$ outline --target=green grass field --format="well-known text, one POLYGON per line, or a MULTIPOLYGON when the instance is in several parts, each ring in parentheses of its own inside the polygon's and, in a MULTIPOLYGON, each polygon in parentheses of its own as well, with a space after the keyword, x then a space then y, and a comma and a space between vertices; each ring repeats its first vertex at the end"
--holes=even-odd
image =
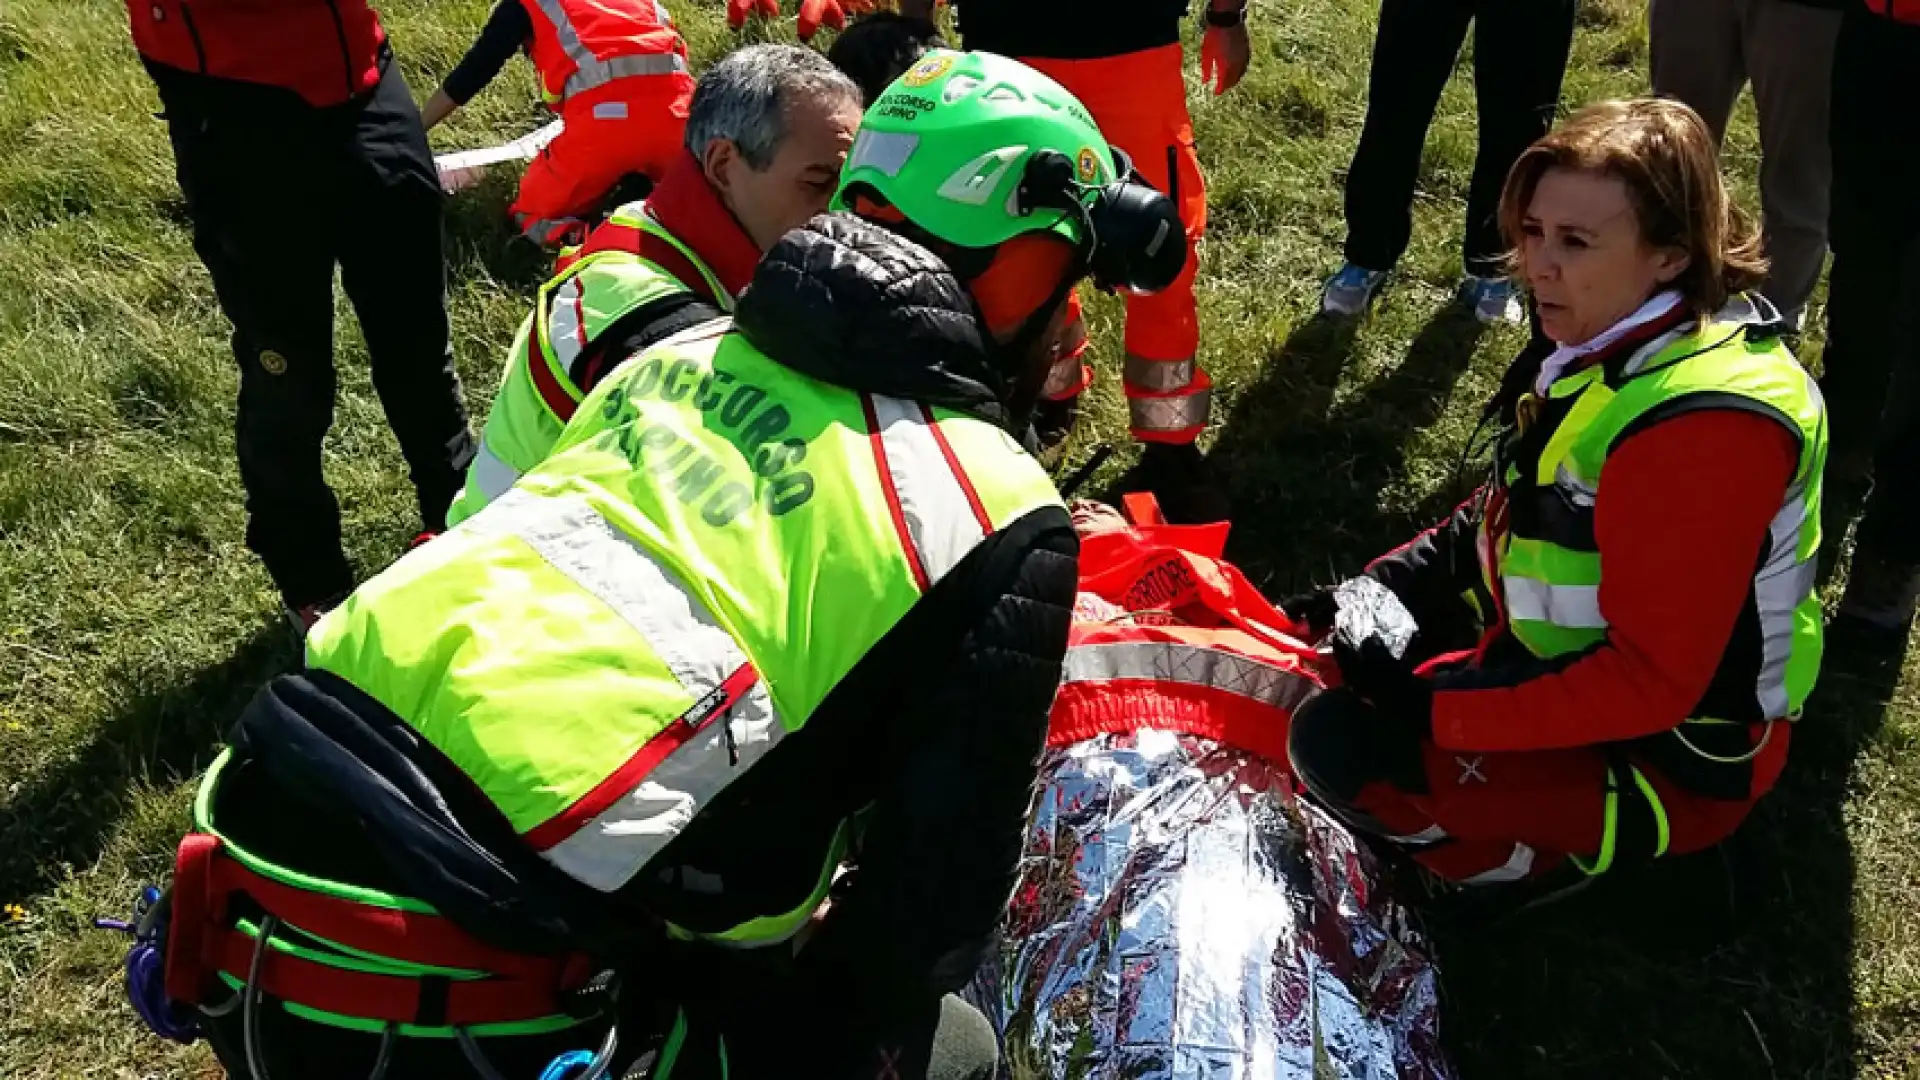
MULTIPOLYGON (((0 1078, 210 1076, 211 1057, 146 1036, 120 998, 120 937, 88 929, 91 915, 123 911, 140 883, 162 879, 185 821, 192 781, 249 694, 295 658, 266 577, 244 548, 230 414, 237 379, 209 282, 191 249, 156 99, 126 37, 124 7, 110 0, 5 0, 0 5, 0 904, 0 1023, 0 1078)), ((1510 928, 1440 940, 1446 1044, 1465 1077, 1920 1077, 1920 723, 1912 668, 1839 647, 1802 725, 1788 778, 1727 850, 1663 865, 1510 928)), ((1253 74, 1227 99, 1191 97, 1213 199, 1202 280, 1204 356, 1220 388, 1211 443, 1239 506, 1235 556, 1273 596, 1348 572, 1446 505, 1473 417, 1521 335, 1486 333, 1448 309, 1475 134, 1470 80, 1448 90, 1425 153, 1414 245, 1377 313, 1356 331, 1313 322, 1319 282, 1339 262, 1341 178, 1363 119, 1373 0, 1258 0, 1253 74)), ((478 417, 540 267, 502 220, 512 178, 496 177, 450 206, 455 342, 478 417)), ((328 457, 356 563, 369 574, 400 548, 415 526, 402 465, 367 384, 358 330, 343 305, 338 327, 342 398, 328 457)), ((1563 100, 1574 104, 1644 89, 1647 52, 1642 4, 1587 0, 1563 100)), ((421 96, 452 66, 485 16, 487 0, 391 0, 382 4, 410 82, 421 96)), ((435 140, 446 149, 523 133, 538 122, 530 71, 521 63, 435 140)), ((1125 432, 1117 377, 1105 376, 1069 460, 1125 432)), ((712 1, 675 8, 702 61, 731 44, 712 1)), ((1750 209, 1757 145, 1744 105, 1726 155, 1750 209)), ((1100 359, 1118 356, 1116 308, 1093 306, 1100 359)))

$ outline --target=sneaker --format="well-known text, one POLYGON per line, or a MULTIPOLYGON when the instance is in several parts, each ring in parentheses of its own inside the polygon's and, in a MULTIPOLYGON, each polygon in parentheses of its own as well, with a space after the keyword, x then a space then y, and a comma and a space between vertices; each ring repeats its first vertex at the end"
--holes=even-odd
POLYGON ((441 533, 437 530, 424 530, 416 535, 406 546, 405 553, 410 553, 436 538, 441 533))
POLYGON ((1324 286, 1322 300, 1322 314, 1345 317, 1359 315, 1367 308, 1388 277, 1388 271, 1370 270, 1348 262, 1324 286))
POLYGON ((1526 322, 1526 314, 1512 280, 1506 277, 1490 278, 1469 275, 1462 284, 1460 291, 1461 301, 1471 308, 1477 320, 1484 325, 1508 324, 1517 325, 1526 322))
POLYGON ((1904 637, 1920 604, 1920 567, 1889 562, 1856 552, 1835 620, 1850 620, 1872 630, 1904 637))

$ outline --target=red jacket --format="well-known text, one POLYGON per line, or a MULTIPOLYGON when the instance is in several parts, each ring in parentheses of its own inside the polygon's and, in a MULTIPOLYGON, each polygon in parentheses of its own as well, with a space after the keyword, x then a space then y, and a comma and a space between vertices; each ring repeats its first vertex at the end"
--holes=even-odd
POLYGON ((337 104, 371 90, 379 80, 381 52, 386 39, 376 12, 363 0, 127 0, 132 36, 139 53, 149 61, 189 73, 291 89, 317 108, 337 104))
POLYGON ((581 258, 601 251, 618 250, 636 254, 659 264, 704 299, 724 308, 748 286, 762 253, 705 178, 698 160, 683 152, 645 201, 651 218, 692 251, 730 293, 723 304, 721 298, 705 296, 700 273, 691 266, 682 266, 678 253, 660 246, 641 230, 612 219, 594 228, 579 247, 565 250, 556 261, 555 273, 562 273, 581 258))
MULTIPOLYGON (((1538 661, 1516 646, 1501 624, 1490 628, 1475 651, 1444 654, 1421 668, 1433 681, 1432 740, 1443 749, 1472 753, 1546 750, 1632 743, 1639 758, 1682 786, 1709 794, 1744 785, 1746 799, 1769 789, 1785 760, 1790 724, 1773 724, 1766 747, 1750 762, 1708 770, 1686 754, 1647 758, 1649 737, 1672 730, 1691 715, 1727 665, 1741 660, 1729 651, 1748 604, 1757 550, 1793 473, 1798 455, 1789 436, 1770 418, 1731 410, 1693 412, 1662 422, 1622 440, 1606 460, 1606 482, 1595 508, 1597 541, 1605 564, 1599 600, 1609 620, 1606 642, 1572 657, 1538 661)), ((1396 591, 1422 626, 1456 642, 1457 616, 1469 613, 1460 595, 1479 581, 1474 512, 1465 506, 1450 521, 1373 563, 1366 572, 1396 591)))
POLYGON ((1606 461, 1606 483, 1596 508, 1596 536, 1606 566, 1599 599, 1609 621, 1607 642, 1569 662, 1541 662, 1512 680, 1478 680, 1452 689, 1443 677, 1434 701, 1434 738, 1444 748, 1477 752, 1549 749, 1631 740, 1669 730, 1690 715, 1719 669, 1750 590, 1758 537, 1764 536, 1794 471, 1798 451, 1780 425, 1766 417, 1728 410, 1695 412, 1653 426, 1622 440, 1606 461))
POLYGON ((629 76, 688 74, 686 47, 664 6, 655 0, 521 0, 533 25, 529 54, 539 74, 544 98, 551 106, 629 76))

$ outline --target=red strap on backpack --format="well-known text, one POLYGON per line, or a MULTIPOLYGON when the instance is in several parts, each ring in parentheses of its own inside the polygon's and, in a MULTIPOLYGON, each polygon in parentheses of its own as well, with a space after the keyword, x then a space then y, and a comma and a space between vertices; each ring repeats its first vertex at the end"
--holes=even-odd
POLYGON ((259 875, 229 856, 221 855, 212 860, 210 882, 221 899, 236 892, 250 896, 264 910, 301 931, 359 952, 407 963, 485 971, 496 975, 554 983, 567 962, 567 957, 537 956, 501 950, 477 939, 441 915, 364 904, 282 884, 259 875))
POLYGON ((202 1004, 206 971, 203 961, 209 929, 217 925, 221 912, 211 911, 212 861, 220 845, 219 837, 202 833, 188 833, 178 847, 170 900, 171 909, 164 955, 164 981, 167 997, 180 1003, 202 1004))
MULTIPOLYGON (((443 977, 386 975, 331 966, 268 947, 262 952, 253 988, 265 995, 312 1009, 360 1019, 438 1027, 521 1022, 563 1013, 560 996, 566 988, 555 982, 508 978, 460 980, 443 977)), ((218 969, 245 983, 254 968, 257 940, 235 929, 219 935, 213 960, 218 969)))
POLYGON ((499 949, 472 936, 442 915, 376 906, 289 885, 262 876, 224 852, 218 836, 194 832, 183 839, 177 853, 165 961, 165 985, 168 998, 185 1004, 205 1004, 217 970, 246 981, 259 943, 232 924, 230 898, 240 893, 289 927, 344 948, 411 964, 487 972, 486 979, 456 980, 430 976, 399 976, 349 970, 267 948, 261 955, 258 989, 279 999, 344 1016, 435 1026, 514 1022, 556 1015, 562 993, 585 984, 594 969, 585 955, 537 956, 499 949))

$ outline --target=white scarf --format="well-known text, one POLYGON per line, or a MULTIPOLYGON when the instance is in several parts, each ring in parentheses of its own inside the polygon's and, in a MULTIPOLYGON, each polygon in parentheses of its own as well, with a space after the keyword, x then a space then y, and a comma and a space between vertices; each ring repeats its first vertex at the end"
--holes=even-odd
POLYGON ((1534 385, 1534 393, 1545 396, 1549 387, 1577 360, 1605 349, 1634 329, 1667 315, 1683 301, 1679 291, 1670 289, 1655 295, 1634 312, 1594 338, 1578 345, 1561 345, 1544 360, 1534 385))

